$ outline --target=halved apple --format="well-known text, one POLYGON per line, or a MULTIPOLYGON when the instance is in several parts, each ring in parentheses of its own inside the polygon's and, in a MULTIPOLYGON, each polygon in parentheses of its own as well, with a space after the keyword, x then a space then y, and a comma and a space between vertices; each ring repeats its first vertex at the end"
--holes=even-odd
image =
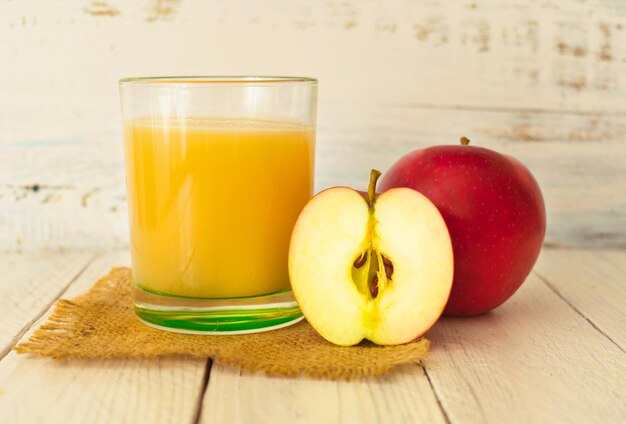
POLYGON ((321 192, 311 199, 300 214, 292 234, 289 253, 289 272, 293 292, 305 317, 321 336, 333 343, 346 346, 357 344, 364 339, 383 345, 401 344, 416 339, 427 331, 441 315, 450 293, 453 276, 453 255, 450 237, 443 219, 434 204, 417 191, 407 188, 391 189, 377 197, 374 189, 380 172, 372 170, 367 196, 347 187, 334 187, 321 192))

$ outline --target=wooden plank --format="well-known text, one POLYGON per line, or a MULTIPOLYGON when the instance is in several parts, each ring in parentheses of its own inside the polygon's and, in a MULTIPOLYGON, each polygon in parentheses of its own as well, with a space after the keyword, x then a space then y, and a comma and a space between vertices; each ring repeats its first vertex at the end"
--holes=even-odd
MULTIPOLYGON (((615 230, 626 226, 626 120, 618 116, 598 115, 553 114, 526 112, 435 109, 415 107, 361 105, 320 108, 316 172, 316 191, 336 184, 364 188, 371 166, 384 171, 396 160, 411 150, 429 145, 457 143, 460 135, 467 135, 475 145, 484 146, 518 158, 531 169, 543 189, 548 215, 548 243, 557 245, 626 247, 626 233, 615 230)), ((5 213, 0 215, 0 250, 58 248, 106 249, 112 246, 123 248, 128 245, 127 216, 121 151, 121 136, 118 132, 87 135, 72 143, 63 140, 37 145, 18 143, 0 144, 0 206, 5 213), (25 168, 16 158, 24 158, 32 165, 25 168)))
POLYGON ((446 318, 440 321, 428 335, 433 347, 426 364, 427 371, 451 422, 505 422, 509 423, 546 422, 586 422, 590 423, 623 422, 626 416, 626 405, 623 401, 626 396, 626 354, 601 334, 536 276, 531 275, 515 296, 504 305, 489 313, 473 318, 446 318))
POLYGON ((322 98, 331 102, 410 102, 438 106, 463 105, 476 107, 625 112, 626 81, 620 77, 625 71, 626 47, 622 41, 626 30, 626 9, 617 2, 582 2, 575 0, 510 0, 504 8, 499 0, 406 2, 395 0, 382 3, 351 0, 336 2, 261 0, 252 5, 246 0, 233 0, 226 4, 199 0, 126 2, 118 0, 85 4, 67 0, 52 8, 47 8, 45 0, 0 4, 0 40, 6 40, 0 55, 0 92, 12 99, 0 108, 0 117, 7 113, 4 130, 13 134, 25 131, 33 140, 36 134, 55 137, 62 132, 59 123, 69 120, 72 129, 102 126, 117 117, 118 105, 115 84, 120 77, 132 75, 211 74, 311 74, 323 80, 322 98), (32 56, 48 66, 32 67, 32 56), (144 46, 159 46, 159 54, 144 46), (61 98, 64 108, 57 108, 61 98))
MULTIPOLYGON (((626 354, 593 327, 537 277, 533 275, 509 302, 492 312, 475 318, 443 318, 428 335, 434 345, 431 355, 425 362, 425 369, 449 421, 456 422, 620 422, 626 415, 626 408, 622 401, 626 393, 626 354)), ((428 422, 445 419, 436 405, 437 399, 429 388, 429 381, 419 367, 408 367, 401 373, 376 381, 354 382, 334 382, 305 379, 294 380, 243 373, 215 364, 203 402, 201 422, 248 422, 262 416, 270 422, 343 422, 351 419, 357 422, 428 422)), ((622 253, 610 252, 609 266, 623 268, 622 253)), ((606 297, 617 293, 602 291, 602 287, 595 288, 606 297)), ((551 255, 541 260, 550 261, 551 255)))
POLYGON ((626 82, 621 77, 626 69, 626 46, 621 41, 626 30, 626 8, 606 2, 512 0, 504 8, 499 0, 410 2, 390 1, 384 3, 347 1, 340 4, 308 1, 295 4, 288 0, 260 0, 253 7, 246 0, 235 0, 226 4, 189 0, 161 8, 172 12, 154 19, 155 2, 102 2, 117 13, 93 14, 93 7, 66 0, 49 9, 44 0, 28 2, 0 4, 0 40, 7 40, 0 52, 0 93, 11 100, 0 104, 0 114, 3 118, 0 141, 20 141, 33 144, 59 139, 78 141, 81 134, 110 130, 118 127, 119 110, 116 83, 121 76, 192 73, 310 74, 321 78, 321 105, 414 104, 430 107, 458 107, 513 111, 536 110, 625 113, 626 82), (48 66, 35 69, 26 51, 48 66), (159 54, 142 47, 159 45, 159 54), (222 42, 229 39, 228 49, 222 42))
POLYGON ((3 277, 0 281, 0 359, 4 357, 22 335, 50 306, 61 294, 71 282, 75 278, 79 275, 91 259, 93 255, 85 253, 49 254, 24 254, 14 253, 0 256, 0 268, 3 272, 3 277))
POLYGON ((319 138, 317 190, 332 184, 363 184, 370 166, 384 169, 407 150, 428 144, 453 142, 462 134, 478 137, 475 141, 513 154, 529 164, 544 188, 549 211, 548 242, 556 245, 626 247, 626 234, 613 230, 626 227, 626 148, 624 144, 626 100, 626 44, 626 9, 616 1, 586 2, 575 0, 511 0, 505 7, 499 0, 406 2, 398 0, 383 2, 327 2, 278 0, 211 2, 197 0, 124 2, 120 0, 80 3, 66 0, 51 9, 44 0, 0 3, 0 97, 9 101, 0 102, 0 205, 0 250, 75 248, 96 249, 127 246, 127 235, 116 80, 128 75, 210 73, 217 74, 308 74, 320 77, 319 138), (46 66, 33 66, 33 56, 46 66), (144 46, 160 46, 158 54, 144 46))
MULTIPOLYGON (((620 401, 626 394, 622 383, 626 377, 624 352, 602 335, 537 277, 531 276, 519 292, 504 306, 489 314, 471 319, 443 319, 429 335, 433 343, 433 351, 426 363, 428 375, 451 422, 484 421, 540 422, 553 421, 618 422, 625 416, 626 410, 620 401)), ((168 422, 192 419, 195 413, 193 400, 202 392, 203 361, 173 360, 169 361, 55 362, 25 357, 10 353, 0 364, 0 409, 9 422, 30 422, 44 418, 53 421, 63 418, 69 422, 154 420, 168 422)), ((310 380, 288 380, 257 375, 241 375, 235 370, 215 366, 203 403, 202 421, 229 419, 242 421, 261 416, 281 421, 305 421, 311 417, 339 421, 356 416, 369 423, 390 417, 405 421, 441 421, 443 417, 419 367, 407 367, 403 373, 376 381, 353 383, 310 380)), ((72 296, 84 290, 111 265, 127 263, 126 253, 110 255, 94 262, 67 292, 72 296)), ((604 252, 606 266, 621 276, 624 267, 621 252, 604 252)), ((575 254, 570 261, 579 259, 575 254)))
POLYGON ((200 423, 245 423, 261 421, 275 423, 377 423, 386 422, 409 423, 425 422, 432 423, 444 423, 445 419, 422 368, 418 366, 407 366, 391 376, 352 382, 319 380, 307 378, 290 379, 243 372, 217 363, 213 365, 207 390, 204 397, 200 423))
MULTIPOLYGON (((193 422, 200 396, 204 388, 204 374, 207 361, 202 359, 168 358, 145 360, 79 361, 56 361, 20 355, 11 352, 0 363, 0 407, 3 422, 14 423, 51 422, 83 423, 138 422, 170 423, 193 422)), ((69 288, 66 297, 71 297, 87 290, 96 279, 107 272, 111 266, 128 264, 128 254, 124 252, 104 255, 96 259, 69 288)), ((32 330, 24 335, 23 340, 30 336, 32 330)), ((49 313, 37 322, 42 323, 49 313)))
POLYGON ((553 290, 595 326, 602 333, 622 349, 626 351, 626 277, 626 251, 606 250, 567 250, 545 249, 542 254, 534 270, 553 290))
POLYGON ((548 225, 546 240, 551 245, 600 246, 626 247, 626 232, 615 230, 626 227, 626 145, 622 131, 626 129, 626 120, 618 117, 556 114, 458 110, 433 110, 425 108, 391 108, 362 106, 349 108, 336 108, 329 111, 332 115, 320 120, 319 142, 317 155, 316 184, 318 188, 339 185, 365 188, 369 169, 375 167, 384 171, 407 152, 432 145, 457 143, 461 135, 469 136, 473 145, 490 148, 519 159, 532 171, 541 186, 546 204, 548 225))

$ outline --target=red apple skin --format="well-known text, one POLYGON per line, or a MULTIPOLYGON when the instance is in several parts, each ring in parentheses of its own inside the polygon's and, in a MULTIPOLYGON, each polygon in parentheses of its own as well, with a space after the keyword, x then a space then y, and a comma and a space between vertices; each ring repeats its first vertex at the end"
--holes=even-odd
POLYGON ((532 269, 540 252, 546 230, 545 206, 539 186, 529 170, 520 162, 513 158, 485 148, 467 145, 427 147, 411 152, 395 163, 382 179, 379 188, 382 192, 395 187, 409 187, 421 192, 438 207, 448 227, 452 241, 454 257, 454 277, 451 294, 444 311, 444 315, 463 316, 477 315, 497 307, 509 298, 522 284, 532 269))

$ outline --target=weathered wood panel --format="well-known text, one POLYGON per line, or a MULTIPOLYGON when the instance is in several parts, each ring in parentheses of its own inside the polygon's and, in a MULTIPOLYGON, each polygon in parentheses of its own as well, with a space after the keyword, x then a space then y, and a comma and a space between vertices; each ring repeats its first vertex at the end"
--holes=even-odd
POLYGON ((0 270, 6 271, 0 280, 0 359, 5 356, 23 334, 53 303, 65 290, 70 283, 82 272, 92 258, 92 254, 84 253, 40 253, 28 255, 13 253, 0 256, 0 270))
MULTIPOLYGON (((433 347, 423 366, 409 366, 389 376, 354 382, 272 377, 244 372, 217 364, 205 375, 206 361, 186 358, 163 358, 154 360, 54 361, 10 353, 0 360, 0 412, 4 423, 59 422, 166 422, 247 422, 258 420, 279 423, 356 421, 361 422, 511 422, 623 422, 626 412, 624 403, 626 368, 620 310, 624 309, 624 298, 614 284, 594 284, 598 278, 614 282, 623 278, 625 251, 587 251, 567 250, 544 250, 539 267, 543 279, 533 274, 512 299, 492 312, 471 319, 443 318, 428 334, 433 347), (553 271, 567 265, 568 260, 580 263, 580 276, 553 271), (603 304, 610 306, 606 314, 597 307, 603 304), (582 275, 582 280, 568 283, 582 275)), ((128 252, 99 255, 73 282, 74 272, 66 272, 79 256, 73 253, 56 255, 59 267, 49 268, 50 260, 40 254, 28 253, 12 255, 15 260, 0 261, 0 274, 9 272, 36 282, 47 269, 61 287, 71 284, 64 297, 70 298, 84 291, 111 266, 128 264, 128 252)), ((14 292, 14 309, 20 315, 32 294, 24 290, 14 292)), ((20 340, 24 340, 49 316, 48 312, 20 340)), ((33 320, 40 310, 31 308, 33 320)))
MULTIPOLYGON (((424 105, 522 108, 591 111, 626 111, 624 72, 626 68, 626 6, 617 1, 537 0, 483 1, 365 1, 263 0, 257 1, 145 0, 136 2, 64 0, 51 8, 45 0, 17 3, 4 0, 0 5, 1 76, 0 93, 12 95, 1 111, 51 114, 58 118, 106 110, 106 115, 95 118, 113 119, 117 110, 116 81, 120 76, 154 74, 311 74, 319 77, 323 83, 322 97, 329 101, 415 103, 424 105)), ((23 122, 4 121, 9 129, 23 128, 23 122)))
POLYGON ((43 0, 19 3, 1 0, 0 11, 0 250, 125 246, 127 240, 116 81, 123 76, 157 74, 306 74, 321 78, 317 189, 333 184, 361 184, 370 165, 384 169, 407 150, 429 144, 453 142, 464 133, 476 142, 513 154, 529 165, 543 187, 549 212, 548 242, 561 245, 626 246, 626 136, 626 6, 620 1, 533 0, 429 1, 363 1, 263 0, 258 2, 181 0, 103 1, 59 1, 52 7, 43 0))
POLYGON ((392 375, 360 381, 334 381, 306 378, 282 378, 244 372, 218 363, 213 365, 207 390, 204 395, 200 423, 248 423, 261 421, 271 423, 313 423, 338 424, 352 422, 366 424, 387 422, 392 423, 446 423, 445 418, 421 366, 407 366, 392 375))
MULTIPOLYGON (((532 170, 542 187, 548 214, 547 242, 554 245, 626 246, 626 146, 622 134, 626 134, 626 121, 616 116, 520 112, 481 111, 461 109, 454 111, 424 108, 415 108, 354 106, 349 108, 330 106, 320 111, 316 179, 316 190, 333 185, 347 185, 364 188, 370 167, 385 170, 404 153, 427 145, 457 142, 459 135, 468 135, 474 144, 489 147, 519 158, 532 170)), ((40 144, 19 142, 0 144, 0 249, 77 248, 93 249, 127 245, 126 207, 120 131, 81 137, 73 141, 52 141, 40 144)))
MULTIPOLYGON (((575 311, 532 273, 519 291, 506 304, 491 312, 471 319, 455 318, 444 318, 435 325, 428 335, 434 346, 425 365, 434 387, 451 422, 523 423, 546 422, 591 423, 622 422, 626 416, 626 406, 623 401, 626 391, 626 365, 624 352, 575 311)), ((566 286, 565 281, 556 284, 566 286)))
MULTIPOLYGON (((204 377, 207 361, 203 359, 174 357, 138 360, 83 361, 57 361, 10 353, 0 360, 0 416, 3 423, 113 423, 193 423, 204 387, 204 377)), ((71 285, 63 297, 72 298, 88 290, 96 279, 107 273, 112 266, 129 264, 129 252, 116 252, 99 256, 73 281, 74 274, 67 275, 62 287, 71 285)), ((32 254, 24 254, 17 268, 11 271, 18 275, 29 275, 34 281, 46 278, 41 274, 47 261, 32 254), (36 266, 25 266, 29 261, 36 266)), ((52 311, 52 307, 20 340, 26 341, 38 326, 45 322, 52 311)), ((65 260, 58 256, 57 260, 66 267, 75 260, 76 254, 65 254, 65 260)), ((29 295, 17 299, 17 305, 29 302, 29 295)), ((40 310, 33 308, 30 319, 35 319, 40 310)), ((0 271, 6 272, 5 263, 0 263, 0 271)))
POLYGON ((546 249, 542 253, 534 271, 554 291, 567 302, 594 327, 626 352, 626 284, 626 255, 623 251, 601 250, 592 251, 573 249, 546 249))
MULTIPOLYGON (((425 374, 419 366, 406 367, 400 373, 376 380, 371 379, 355 383, 321 381, 302 378, 295 380, 243 373, 218 365, 213 367, 204 400, 201 422, 248 422, 261 415, 269 422, 395 422, 435 422, 439 418, 432 394, 426 388, 431 384, 448 423, 606 422, 622 422, 626 412, 626 408, 622 400, 626 394, 626 367, 624 351, 588 321, 598 316, 601 325, 619 337, 621 316, 613 312, 624 309, 624 298, 614 286, 597 284, 586 288, 581 284, 570 285, 571 273, 550 272, 546 280, 532 274, 522 288, 504 305, 489 313, 473 318, 442 318, 427 335, 433 343, 430 355, 424 362, 425 374), (612 313, 600 315, 599 304, 608 304, 612 313), (550 286, 558 287, 563 296, 556 295, 550 286), (593 297, 590 301, 584 299, 585 292, 593 297), (574 305, 568 303, 570 298, 576 299, 574 305)), ((603 276, 611 280, 619 279, 626 256, 625 251, 578 251, 549 249, 542 254, 543 269, 559 268, 566 258, 595 266, 583 278, 603 276)))

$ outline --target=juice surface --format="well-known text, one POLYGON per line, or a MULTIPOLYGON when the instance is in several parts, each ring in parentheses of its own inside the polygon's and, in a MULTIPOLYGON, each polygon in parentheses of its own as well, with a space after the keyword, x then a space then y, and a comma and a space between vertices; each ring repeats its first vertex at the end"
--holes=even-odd
POLYGON ((251 120, 222 120, 203 118, 191 118, 179 120, 136 120, 125 123, 124 134, 132 260, 135 283, 146 289, 166 294, 190 297, 236 297, 266 294, 289 288, 287 260, 290 235, 298 215, 312 194, 315 134, 314 129, 297 123, 251 120))

